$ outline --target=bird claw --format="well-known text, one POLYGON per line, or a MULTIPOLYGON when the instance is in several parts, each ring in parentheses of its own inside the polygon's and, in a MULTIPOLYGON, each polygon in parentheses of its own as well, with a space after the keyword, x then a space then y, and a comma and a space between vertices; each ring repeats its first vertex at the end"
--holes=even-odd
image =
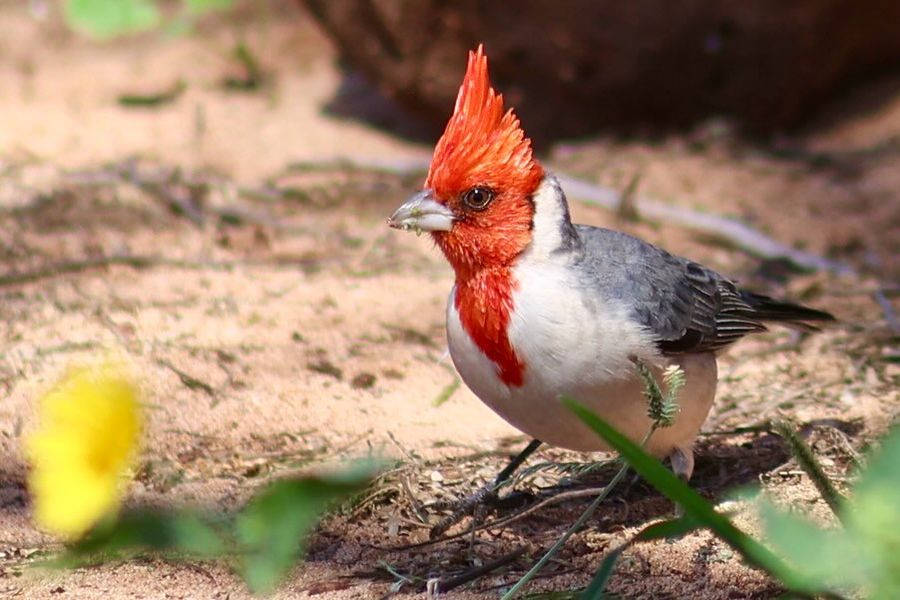
POLYGON ((439 537, 454 525, 458 523, 466 516, 473 513, 479 506, 483 506, 487 504, 492 504, 498 500, 497 487, 493 482, 486 485, 472 494, 460 500, 456 503, 452 513, 442 519, 430 529, 429 539, 435 539, 439 537))
MULTIPOLYGON (((488 504, 499 504, 498 490, 511 476, 522 463, 543 443, 535 438, 520 452, 510 462, 497 476, 493 482, 489 483, 469 496, 456 503, 453 512, 433 526, 430 532, 430 539, 435 539, 441 535, 467 515, 471 513, 478 507, 488 504)), ((480 517, 475 512, 476 520, 480 517)), ((503 499, 508 499, 512 494, 503 499)), ((451 509, 452 505, 446 507, 451 509)))
POLYGON ((478 527, 484 515, 484 509, 489 508, 496 510, 514 510, 522 508, 534 500, 534 493, 514 489, 500 498, 497 488, 489 484, 470 495, 455 502, 435 503, 432 507, 441 510, 452 510, 451 514, 445 517, 430 529, 430 539, 434 539, 440 536, 468 515, 473 515, 475 519, 474 528, 478 527))

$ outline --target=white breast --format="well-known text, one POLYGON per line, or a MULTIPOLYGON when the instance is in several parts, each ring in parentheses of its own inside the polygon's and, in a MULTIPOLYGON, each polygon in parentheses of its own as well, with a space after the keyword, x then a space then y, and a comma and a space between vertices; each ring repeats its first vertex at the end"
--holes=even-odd
MULTIPOLYGON (((583 402, 634 440, 640 440, 650 427, 642 385, 636 376, 630 357, 635 356, 650 364, 664 365, 647 333, 628 317, 625 307, 602 301, 582 292, 565 266, 550 260, 521 261, 514 271, 518 286, 513 296, 514 311, 511 316, 509 334, 511 344, 525 366, 524 385, 510 388, 499 379, 496 366, 477 348, 463 328, 451 297, 448 306, 447 330, 451 356, 462 378, 478 397, 508 422, 525 433, 550 444, 583 451, 607 449, 603 442, 559 403, 560 396, 568 396, 583 402)), ((689 446, 706 417, 715 393, 716 367, 714 354, 688 356, 679 361, 686 373, 687 384, 681 394, 682 410, 675 426, 655 434, 649 449, 658 455, 667 455, 674 447, 689 446)))

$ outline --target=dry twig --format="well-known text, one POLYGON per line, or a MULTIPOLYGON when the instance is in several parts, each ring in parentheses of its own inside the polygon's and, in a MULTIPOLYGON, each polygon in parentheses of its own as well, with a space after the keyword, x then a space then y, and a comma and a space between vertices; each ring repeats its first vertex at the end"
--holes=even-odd
POLYGON ((440 593, 447 592, 457 587, 475 580, 513 562, 517 559, 525 554, 527 548, 523 546, 495 560, 452 577, 430 579, 426 584, 427 597, 430 599, 438 597, 440 593))

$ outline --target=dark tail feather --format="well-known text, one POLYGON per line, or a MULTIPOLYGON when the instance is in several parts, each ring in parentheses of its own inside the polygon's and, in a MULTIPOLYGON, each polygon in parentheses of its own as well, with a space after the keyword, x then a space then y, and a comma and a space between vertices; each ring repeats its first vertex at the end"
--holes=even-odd
POLYGON ((837 320, 830 313, 787 302, 779 301, 767 296, 741 290, 740 295, 745 302, 754 309, 753 318, 763 321, 769 321, 778 322, 786 326, 805 331, 818 331, 819 327, 809 322, 831 322, 837 320))

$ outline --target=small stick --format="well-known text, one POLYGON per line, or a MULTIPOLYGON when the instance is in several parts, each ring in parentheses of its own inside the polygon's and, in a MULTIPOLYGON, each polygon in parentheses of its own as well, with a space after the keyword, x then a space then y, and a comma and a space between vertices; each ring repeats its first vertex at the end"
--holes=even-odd
POLYGON ((211 396, 215 396, 215 391, 213 387, 207 383, 198 379, 178 368, 169 361, 165 359, 157 359, 157 363, 162 366, 167 368, 177 375, 183 384, 190 389, 200 389, 208 395, 211 396))
POLYGON ((453 577, 436 579, 432 579, 427 582, 427 590, 429 598, 435 598, 441 593, 449 591, 459 586, 475 580, 493 571, 509 564, 525 554, 527 548, 523 546, 497 559, 453 577))
POLYGON ((603 492, 607 486, 595 487, 566 491, 558 493, 532 505, 524 508, 515 513, 482 525, 478 529, 492 529, 508 525, 528 516, 533 513, 544 508, 567 501, 589 497, 594 497, 603 492))

